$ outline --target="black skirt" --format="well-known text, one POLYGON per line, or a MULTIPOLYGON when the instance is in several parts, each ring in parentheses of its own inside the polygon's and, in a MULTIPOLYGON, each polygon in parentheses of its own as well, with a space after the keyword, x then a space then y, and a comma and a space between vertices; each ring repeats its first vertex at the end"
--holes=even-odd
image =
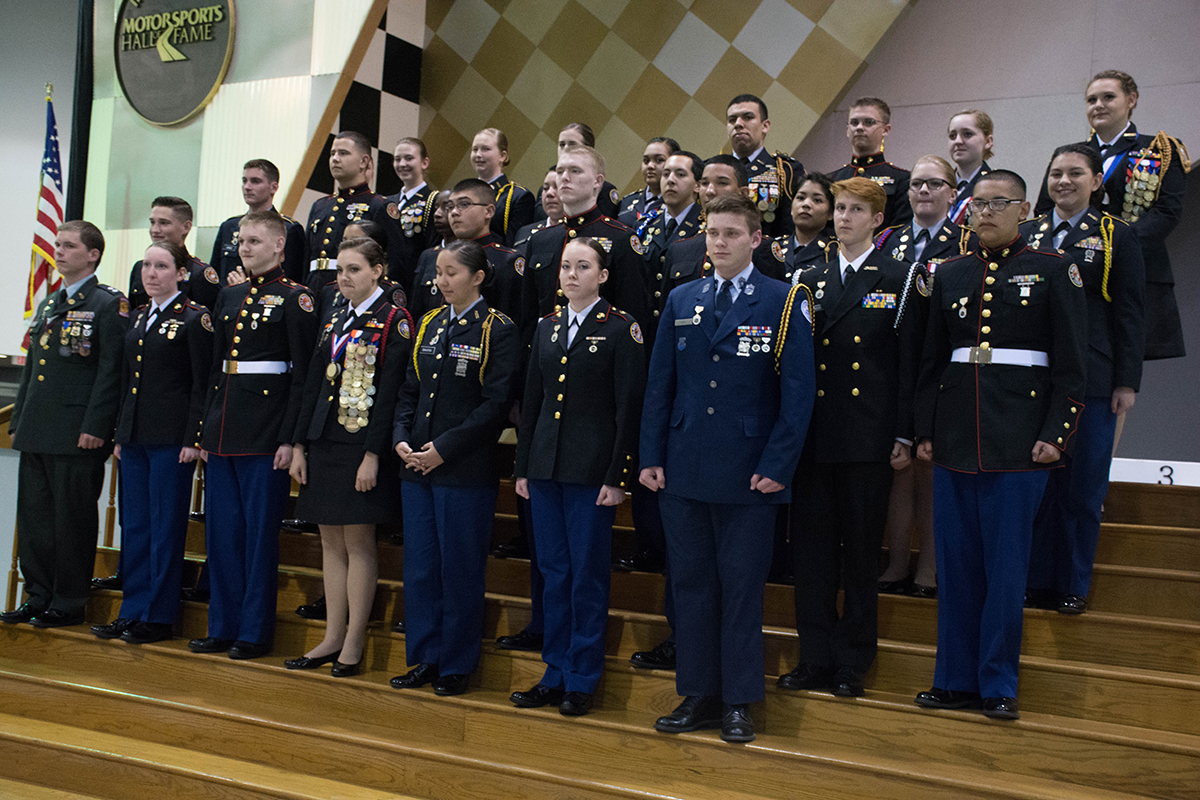
POLYGON ((380 456, 376 487, 367 493, 355 490, 355 479, 363 457, 362 445, 334 442, 323 439, 308 443, 308 483, 301 486, 295 507, 296 516, 300 519, 319 524, 338 525, 399 523, 401 518, 400 501, 399 460, 388 452, 380 456))

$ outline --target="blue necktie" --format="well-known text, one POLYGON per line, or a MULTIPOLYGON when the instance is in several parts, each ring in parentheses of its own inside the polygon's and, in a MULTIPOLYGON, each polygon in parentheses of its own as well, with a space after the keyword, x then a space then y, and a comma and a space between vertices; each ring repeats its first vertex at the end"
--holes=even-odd
POLYGON ((732 281, 726 280, 722 284, 717 294, 715 305, 714 318, 719 326, 724 316, 732 306, 732 281))

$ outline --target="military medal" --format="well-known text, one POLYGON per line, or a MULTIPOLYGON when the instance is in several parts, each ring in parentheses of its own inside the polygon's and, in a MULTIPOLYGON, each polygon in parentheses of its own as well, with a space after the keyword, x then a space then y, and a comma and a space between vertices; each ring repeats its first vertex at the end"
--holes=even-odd
POLYGON ((696 305, 694 308, 694 315, 692 319, 692 324, 697 325, 701 324, 701 314, 704 308, 704 305, 696 305))
POLYGON ((41 334, 40 340, 40 344, 44 349, 48 348, 49 335, 49 331, 47 330, 41 334))
POLYGON ((326 375, 329 380, 334 380, 337 376, 340 370, 339 364, 335 362, 329 364, 326 370, 326 375))
POLYGON ((961 319, 965 319, 967 315, 967 311, 966 307, 969 299, 968 297, 962 297, 959 301, 960 306, 959 310, 958 315, 961 319))

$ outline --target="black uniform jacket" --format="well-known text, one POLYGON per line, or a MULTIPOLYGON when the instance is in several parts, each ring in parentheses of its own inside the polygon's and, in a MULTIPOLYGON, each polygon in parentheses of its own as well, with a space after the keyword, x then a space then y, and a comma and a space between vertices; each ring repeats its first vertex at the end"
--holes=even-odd
POLYGON ((149 306, 138 309, 126 334, 122 375, 122 400, 115 438, 118 443, 130 442, 145 446, 180 446, 199 447, 209 375, 212 368, 214 335, 212 317, 206 308, 179 295, 147 326, 149 306))
POLYGON ((310 210, 306 231, 305 260, 305 278, 303 282, 316 295, 321 287, 336 279, 336 271, 329 266, 330 260, 336 260, 339 246, 343 238, 345 228, 350 224, 366 219, 386 227, 386 200, 381 196, 370 191, 365 183, 352 187, 341 189, 314 202, 310 210))
POLYGON ((648 202, 645 186, 626 195, 620 200, 617 216, 618 220, 632 228, 636 228, 638 223, 649 209, 661 205, 661 195, 648 202))
MULTIPOLYGON (((215 269, 192 255, 188 278, 178 284, 178 288, 187 297, 207 309, 211 309, 215 304, 217 296, 223 284, 215 269)), ((143 262, 139 259, 130 271, 129 296, 131 307, 136 308, 149 303, 150 299, 143 287, 141 275, 143 262)))
POLYGON ((515 241, 512 246, 518 253, 525 254, 528 242, 532 235, 537 232, 551 226, 557 222, 546 219, 541 220, 524 226, 517 232, 515 241))
MULTIPOLYGON (((228 219, 221 224, 216 237, 210 262, 217 272, 221 287, 226 285, 227 276, 242 264, 239 252, 240 221, 243 215, 237 215, 228 219)), ((309 269, 305 258, 305 228, 297 221, 285 215, 281 215, 286 222, 286 239, 282 265, 285 276, 300 283, 309 269)))
POLYGON ((885 160, 882 152, 866 156, 854 156, 850 163, 829 174, 829 178, 835 182, 858 176, 866 177, 874 181, 884 189, 887 195, 883 222, 878 230, 911 222, 912 212, 908 197, 910 171, 896 166, 885 160))
POLYGON ((969 204, 973 197, 974 190, 978 180, 992 170, 985 160, 974 176, 968 181, 967 185, 957 190, 956 197, 952 204, 949 218, 951 222, 964 227, 968 221, 970 213, 969 204))
POLYGON ((797 249, 794 236, 781 237, 770 242, 770 251, 774 260, 783 267, 782 281, 797 283, 802 272, 811 267, 824 265, 831 260, 837 261, 837 239, 830 235, 822 234, 797 249))
MULTIPOLYGON (((1079 269, 1086 293, 1088 310, 1087 396, 1108 396, 1117 387, 1140 388, 1145 340, 1144 316, 1145 274, 1141 247, 1131 227, 1123 221, 1089 208, 1076 226, 1065 234, 1059 250, 1067 261, 1079 269)), ((1021 232, 1031 248, 1051 248, 1054 236, 1052 217, 1048 215, 1022 223, 1021 232)))
POLYGON ((795 230, 790 211, 792 202, 805 174, 802 164, 794 159, 780 152, 770 155, 764 146, 747 166, 749 181, 749 195, 763 213, 762 231, 765 238, 774 238, 791 235, 795 230))
POLYGON ((842 288, 840 259, 834 254, 829 263, 805 270, 799 278, 813 296, 817 396, 807 442, 817 463, 888 462, 896 439, 913 440, 913 397, 918 369, 924 315, 914 297, 917 292, 908 266, 872 250, 846 287, 842 288))
MULTIPOLYGON (((1132 166, 1142 156, 1149 156, 1152 163, 1157 160, 1161 163, 1161 151, 1154 155, 1150 145, 1157 137, 1139 133, 1132 123, 1113 149, 1104 154, 1104 158, 1116 155, 1120 158, 1113 166, 1108 179, 1092 199, 1092 205, 1104 213, 1131 220, 1131 226, 1141 244, 1147 284, 1145 313, 1146 329, 1145 360, 1184 356, 1185 349, 1180 316, 1174 292, 1174 280, 1166 240, 1178 224, 1183 212, 1186 177, 1177 141, 1171 139, 1172 159, 1164 174, 1158 174, 1157 192, 1150 206, 1134 220, 1125 213, 1126 193, 1130 190, 1146 191, 1150 188, 1130 187, 1132 166)), ((1044 178, 1035 213, 1048 215, 1053 207, 1044 178)), ((1099 141, 1094 134, 1085 144, 1100 152, 1099 141)))
MULTIPOLYGON (((512 320, 521 310, 521 280, 525 265, 524 257, 515 250, 504 246, 500 237, 490 231, 474 241, 482 245, 493 272, 491 280, 482 290, 482 295, 489 306, 503 313, 512 320)), ((408 307, 414 319, 420 320, 429 311, 442 305, 443 297, 436 284, 436 260, 442 248, 430 248, 421 254, 412 292, 409 298, 408 307)))
POLYGON ((538 325, 528 366, 516 460, 516 476, 595 486, 606 485, 630 490, 637 479, 635 463, 646 374, 642 331, 634 320, 601 298, 578 328, 571 346, 567 348, 569 317, 566 307, 543 319, 538 325))
POLYGON ((517 232, 523 227, 535 221, 534 207, 535 203, 535 196, 526 189, 514 183, 503 173, 489 183, 496 192, 496 208, 490 224, 491 230, 501 238, 506 246, 511 246, 515 241, 517 232))
POLYGON ((88 452, 77 447, 81 432, 111 441, 118 411, 123 338, 129 324, 129 301, 115 288, 101 284, 93 275, 63 303, 53 294, 39 304, 31 326, 29 351, 21 375, 10 423, 14 449, 27 452, 75 455, 88 452))
POLYGON ((431 441, 445 462, 424 477, 405 467, 402 478, 444 485, 487 485, 497 481, 501 473, 497 439, 505 425, 515 390, 514 382, 519 370, 520 344, 517 327, 509 318, 480 301, 453 325, 449 324, 451 309, 447 305, 428 312, 418 324, 413 353, 395 410, 392 443, 406 442, 415 451, 431 441))
POLYGON ((432 218, 437 192, 426 184, 406 200, 403 191, 386 198, 385 215, 381 222, 387 235, 388 277, 404 287, 405 291, 411 291, 420 254, 430 246, 436 233, 432 223, 432 218))
POLYGON ((609 253, 608 278, 601 288, 602 296, 611 303, 629 314, 644 327, 652 316, 644 264, 640 253, 641 243, 629 227, 601 214, 596 207, 582 214, 568 217, 563 223, 553 225, 533 234, 528 243, 523 277, 521 326, 526 338, 530 338, 539 320, 567 302, 558 287, 559 271, 562 252, 567 242, 581 236, 590 237, 600 242, 609 253))
MULTIPOLYGON (((666 258, 666 251, 670 245, 696 236, 704 230, 700 205, 694 202, 689 208, 682 221, 676 225, 675 229, 669 237, 666 232, 668 222, 666 206, 660 205, 642 218, 635 228, 635 232, 642 246, 642 254, 649 277, 649 284, 656 287, 664 278, 663 268, 666 258)), ((662 309, 662 300, 654 303, 655 308, 662 309)))
POLYGON ((391 433, 396 401, 411 354, 413 326, 407 311, 393 304, 386 291, 371 305, 366 314, 356 317, 349 331, 342 329, 349 307, 343 305, 326 312, 308 368, 302 403, 293 439, 299 444, 326 438, 330 441, 361 445, 363 451, 385 456, 391 448, 391 433), (365 402, 370 402, 367 426, 352 433, 336 422, 341 406, 341 395, 347 348, 345 342, 349 341, 378 347, 374 380, 375 395, 365 395, 365 402), (332 364, 339 365, 331 376, 329 368, 332 364), (338 354, 334 358, 334 349, 340 343, 338 354))
MULTIPOLYGON (((617 219, 621 210, 622 197, 616 187, 606 179, 602 185, 597 200, 597 207, 601 213, 612 218, 617 219)), ((542 205, 542 190, 539 186, 536 196, 534 220, 539 221, 547 220, 547 216, 542 205)))
POLYGON ((916 433, 919 440, 932 438, 934 463, 960 472, 1035 470, 1062 464, 1037 464, 1032 459, 1033 446, 1040 440, 1066 451, 1076 430, 1086 384, 1087 307, 1081 281, 1055 252, 1029 250, 1020 238, 996 251, 984 248, 941 264, 931 290, 930 310, 917 393, 916 433), (982 353, 986 342, 988 349, 1010 348, 1047 352, 1050 367, 951 362, 954 349, 978 347, 982 353))
POLYGON ((219 455, 273 455, 281 444, 292 443, 308 366, 316 339, 317 322, 312 295, 301 285, 286 278, 279 266, 221 292, 213 316, 215 331, 213 357, 201 443, 204 450, 219 455), (285 362, 288 371, 260 373, 249 371, 260 362, 285 362))
MULTIPOLYGON (((949 259, 969 252, 977 247, 977 239, 970 229, 947 222, 942 222, 932 233, 921 254, 921 263, 933 267, 935 272, 937 265, 949 259)), ((910 222, 888 228, 875 238, 875 248, 892 259, 910 264, 915 262, 915 238, 914 223, 910 222)))

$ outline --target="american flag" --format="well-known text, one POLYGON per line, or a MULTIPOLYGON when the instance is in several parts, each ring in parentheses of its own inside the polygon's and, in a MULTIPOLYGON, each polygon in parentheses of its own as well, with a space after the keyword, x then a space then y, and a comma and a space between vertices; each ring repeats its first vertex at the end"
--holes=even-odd
MULTIPOLYGON (((61 285, 61 278, 55 269, 54 246, 58 229, 64 218, 64 203, 57 129, 51 97, 47 86, 47 112, 44 154, 41 166, 41 180, 32 248, 31 268, 24 309, 24 319, 30 319, 41 300, 49 293, 57 291, 61 285)), ((28 331, 22 344, 22 350, 28 350, 29 338, 28 331)))

